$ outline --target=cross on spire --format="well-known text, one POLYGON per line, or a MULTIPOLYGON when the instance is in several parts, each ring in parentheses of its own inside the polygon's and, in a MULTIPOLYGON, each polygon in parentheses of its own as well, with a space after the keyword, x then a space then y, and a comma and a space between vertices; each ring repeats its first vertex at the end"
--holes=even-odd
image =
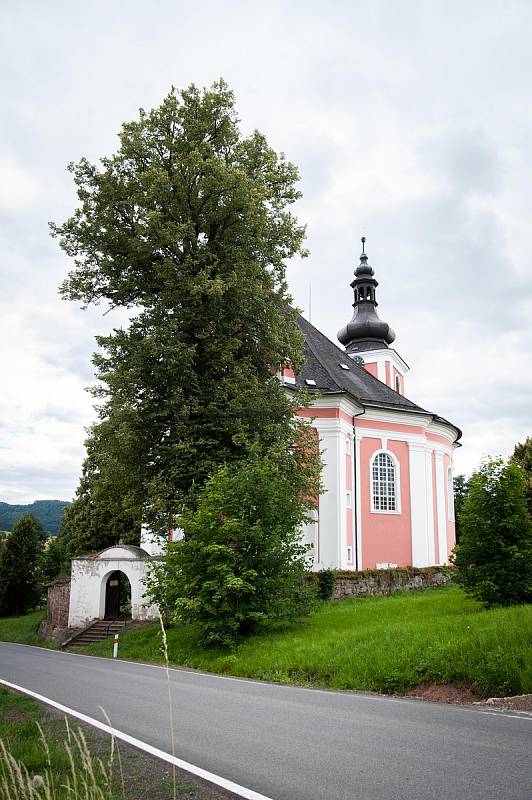
POLYGON ((365 253, 365 247, 366 237, 364 236, 363 235, 361 239, 362 245, 362 252, 365 253))

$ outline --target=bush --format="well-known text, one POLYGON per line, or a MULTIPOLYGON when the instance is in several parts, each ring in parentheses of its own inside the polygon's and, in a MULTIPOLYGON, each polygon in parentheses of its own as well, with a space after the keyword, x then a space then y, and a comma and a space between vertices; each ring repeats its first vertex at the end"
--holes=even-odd
POLYGON ((245 461, 219 469, 207 482, 198 495, 195 507, 180 518, 178 524, 184 531, 184 539, 169 546, 167 560, 155 568, 149 591, 152 599, 162 604, 167 615, 172 608, 175 618, 186 623, 199 623, 204 643, 232 645, 238 636, 249 634, 260 622, 296 618, 311 611, 316 592, 305 581, 307 546, 301 543, 301 524, 305 521, 308 502, 304 500, 300 488, 283 459, 281 446, 279 453, 271 452, 264 456, 255 454, 245 461))
POLYGON ((330 569, 325 569, 318 573, 318 589, 319 597, 324 600, 330 600, 334 591, 336 580, 336 576, 334 570, 330 569))
POLYGON ((454 551, 453 562, 458 569, 457 580, 470 595, 481 601, 487 606, 508 605, 530 602, 532 598, 532 522, 528 513, 525 489, 525 479, 521 468, 513 462, 506 463, 501 459, 487 459, 470 479, 468 492, 460 516, 461 538, 454 551))

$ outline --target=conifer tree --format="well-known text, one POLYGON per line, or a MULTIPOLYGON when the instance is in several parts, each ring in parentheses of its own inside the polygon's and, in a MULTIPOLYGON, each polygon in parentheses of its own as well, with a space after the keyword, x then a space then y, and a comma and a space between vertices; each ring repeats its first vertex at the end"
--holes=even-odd
POLYGON ((45 535, 41 525, 34 517, 27 515, 18 520, 7 540, 2 552, 0 563, 0 616, 21 615, 36 605, 40 596, 40 589, 38 579, 38 561, 45 539, 45 535))

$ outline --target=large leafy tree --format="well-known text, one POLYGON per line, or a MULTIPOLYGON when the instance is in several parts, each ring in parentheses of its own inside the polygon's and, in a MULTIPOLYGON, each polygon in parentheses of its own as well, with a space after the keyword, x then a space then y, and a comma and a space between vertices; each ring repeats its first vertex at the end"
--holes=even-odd
POLYGON ((465 499, 467 495, 469 486, 468 481, 464 475, 458 475, 453 478, 454 507, 455 513, 455 522, 456 542, 460 542, 461 532, 461 528, 460 517, 465 499))
POLYGON ((523 470, 525 477, 526 488, 525 489, 527 497, 529 512, 532 516, 532 437, 527 437, 525 442, 516 444, 512 458, 523 470))
POLYGON ((528 513, 525 491, 525 478, 522 469, 511 460, 507 464, 501 459, 487 459, 469 479, 469 489, 460 514, 461 534, 460 541, 455 548, 453 560, 458 570, 458 580, 468 593, 488 606, 507 605, 532 601, 532 521, 528 513))
POLYGON ((124 434, 124 427, 117 424, 116 418, 112 417, 92 426, 86 443, 87 453, 83 466, 81 478, 72 504, 65 509, 60 532, 66 559, 90 552, 101 550, 119 542, 136 545, 140 543, 141 513, 142 505, 136 460, 132 455, 133 446, 129 434, 124 434))
POLYGON ((159 107, 122 126, 118 151, 95 166, 84 159, 71 167, 81 203, 73 216, 62 225, 51 226, 65 252, 75 260, 75 267, 61 288, 64 297, 87 305, 102 302, 131 311, 130 325, 98 339, 100 350, 94 359, 100 383, 95 393, 99 400, 100 420, 117 432, 111 447, 100 439, 93 449, 96 468, 88 487, 91 494, 104 475, 120 474, 120 494, 127 509, 139 514, 155 529, 163 530, 192 501, 209 476, 222 464, 244 458, 256 444, 266 449, 292 441, 292 406, 274 374, 277 366, 289 361, 297 368, 303 358, 295 311, 290 308, 285 277, 285 260, 302 251, 304 232, 288 209, 299 196, 297 168, 272 149, 259 131, 243 137, 239 129, 233 94, 222 81, 203 92, 193 86, 182 92, 172 90, 159 107), (112 470, 101 466, 112 461, 112 470))
POLYGON ((0 565, 0 615, 4 616, 19 615, 34 607, 39 600, 40 594, 38 567, 39 557, 46 538, 42 527, 38 520, 30 515, 26 515, 18 520, 7 540, 1 554, 0 565))

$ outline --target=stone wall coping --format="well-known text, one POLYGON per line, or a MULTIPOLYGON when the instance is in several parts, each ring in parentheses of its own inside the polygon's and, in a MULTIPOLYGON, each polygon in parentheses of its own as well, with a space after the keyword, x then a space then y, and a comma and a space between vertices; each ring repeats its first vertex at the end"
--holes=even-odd
POLYGON ((46 588, 57 585, 68 584, 71 582, 71 576, 70 575, 66 576, 59 577, 50 582, 51 583, 46 584, 46 588))

